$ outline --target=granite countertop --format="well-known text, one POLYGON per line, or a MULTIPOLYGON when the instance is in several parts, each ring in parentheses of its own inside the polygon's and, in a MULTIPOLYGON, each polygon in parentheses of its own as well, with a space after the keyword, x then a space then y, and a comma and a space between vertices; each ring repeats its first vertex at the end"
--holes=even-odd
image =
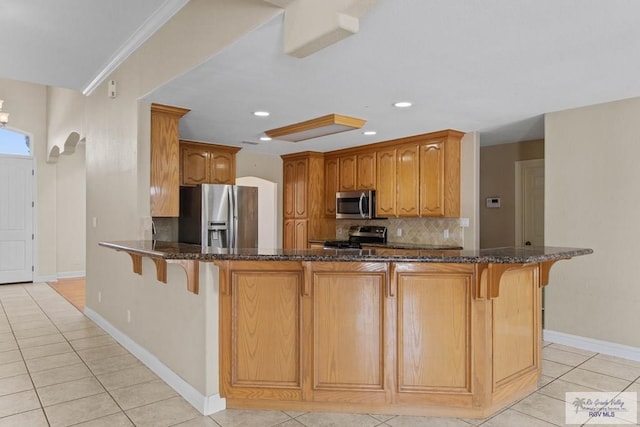
MULTIPOLYGON (((459 246, 445 245, 414 244, 412 243, 390 242, 384 243, 361 243, 362 246, 379 248, 394 249, 421 250, 433 251, 434 250, 462 250, 463 248, 459 246)), ((336 240, 334 239, 326 239, 322 240, 314 239, 310 239, 308 242, 310 243, 321 244, 328 240, 336 240)))
POLYGON ((133 241, 99 242, 101 246, 145 256, 170 260, 188 260, 211 261, 217 260, 286 261, 356 262, 419 262, 442 263, 508 263, 521 264, 560 260, 593 253, 592 249, 578 248, 521 246, 474 250, 422 250, 410 249, 405 252, 388 246, 372 249, 301 249, 297 250, 277 249, 243 249, 231 250, 207 248, 203 250, 199 245, 163 241, 141 240, 133 241))

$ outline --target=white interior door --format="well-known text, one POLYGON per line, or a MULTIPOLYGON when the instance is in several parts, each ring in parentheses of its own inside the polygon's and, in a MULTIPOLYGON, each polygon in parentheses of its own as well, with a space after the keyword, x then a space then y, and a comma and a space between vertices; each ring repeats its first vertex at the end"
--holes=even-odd
POLYGON ((0 283, 32 282, 33 278, 33 198, 32 194, 33 174, 33 159, 29 157, 0 157, 0 283))
POLYGON ((516 246, 528 245, 539 246, 544 246, 544 160, 541 159, 516 162, 516 242, 516 246))

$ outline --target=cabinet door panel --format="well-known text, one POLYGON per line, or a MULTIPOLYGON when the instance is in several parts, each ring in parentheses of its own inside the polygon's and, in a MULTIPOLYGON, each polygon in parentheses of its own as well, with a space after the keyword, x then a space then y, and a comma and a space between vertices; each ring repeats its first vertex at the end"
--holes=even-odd
POLYGON ((181 152, 181 158, 182 162, 181 166, 182 176, 182 185, 194 185, 206 183, 208 182, 207 172, 208 158, 208 152, 199 149, 188 147, 182 147, 181 152))
POLYGON ((292 249, 296 247, 296 220, 292 219, 284 219, 283 236, 283 249, 292 249))
POLYGON ((408 274, 399 273, 398 278, 398 387, 400 392, 426 392, 443 391, 468 393, 471 389, 471 356, 469 338, 470 334, 471 274, 408 274))
POLYGON ((335 218, 336 210, 336 200, 335 195, 338 190, 339 192, 338 158, 329 158, 325 160, 325 215, 331 217, 335 218))
POLYGON ((161 217, 179 217, 179 188, 180 184, 179 157, 179 120, 188 110, 181 109, 153 104, 151 108, 151 124, 150 135, 151 139, 150 154, 151 159, 150 170, 150 191, 151 215, 161 217))
POLYGON ((210 174, 209 183, 227 184, 235 184, 235 169, 234 165, 235 161, 235 156, 227 153, 211 152, 210 155, 210 174))
POLYGON ((296 218, 304 218, 307 214, 307 190, 308 168, 308 162, 305 158, 304 160, 297 160, 295 163, 295 196, 294 205, 296 218))
POLYGON ((295 220, 295 244, 294 249, 304 249, 308 248, 308 220, 295 220))
POLYGON ((357 157, 357 184, 356 186, 358 190, 376 190, 376 156, 375 152, 361 153, 357 157))
POLYGON ((328 272, 315 272, 313 285, 314 305, 314 390, 383 389, 384 383, 383 368, 383 315, 384 283, 380 275, 369 275, 364 272, 358 275, 328 272))
POLYGON ((419 152, 417 144, 410 144, 397 148, 396 195, 396 212, 398 216, 414 217, 418 216, 419 208, 418 199, 419 195, 418 191, 419 183, 419 152))
POLYGON ((387 149, 376 153, 377 159, 377 181, 376 204, 376 214, 380 217, 392 217, 396 215, 396 153, 395 149, 387 149))
POLYGON ((296 175, 296 165, 294 161, 287 162, 284 162, 283 170, 284 192, 283 199, 284 197, 284 218, 293 218, 295 217, 296 175))
POLYGON ((494 386, 498 387, 504 383, 508 383, 510 378, 531 370, 538 369, 538 348, 539 336, 540 290, 536 284, 536 266, 531 266, 508 272, 503 275, 500 285, 500 297, 492 300, 493 306, 493 373, 494 386))
POLYGON ((300 286, 301 280, 300 274, 293 273, 234 272, 232 280, 232 290, 233 334, 232 338, 236 349, 232 363, 234 369, 232 375, 233 385, 271 386, 280 385, 295 386, 300 384, 299 363, 300 356, 299 305, 300 286))
POLYGON ((357 176, 356 178, 357 168, 357 160, 355 155, 340 157, 339 161, 340 173, 340 191, 353 191, 358 190, 356 184, 357 176))
POLYGON ((444 143, 441 141, 432 143, 426 144, 420 146, 420 216, 444 216, 444 170, 445 162, 444 143))

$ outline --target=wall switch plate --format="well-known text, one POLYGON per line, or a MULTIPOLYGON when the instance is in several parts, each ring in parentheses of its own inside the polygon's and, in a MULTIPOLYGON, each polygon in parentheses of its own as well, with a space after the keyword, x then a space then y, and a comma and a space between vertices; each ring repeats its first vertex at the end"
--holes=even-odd
POLYGON ((397 237, 401 237, 402 235, 402 229, 400 228, 398 228, 396 233, 397 237))
POLYGON ((446 239, 450 238, 449 237, 449 230, 447 229, 445 229, 443 233, 443 237, 446 239))
POLYGON ((460 226, 463 227, 468 227, 470 226, 470 222, 469 218, 460 218, 460 226))

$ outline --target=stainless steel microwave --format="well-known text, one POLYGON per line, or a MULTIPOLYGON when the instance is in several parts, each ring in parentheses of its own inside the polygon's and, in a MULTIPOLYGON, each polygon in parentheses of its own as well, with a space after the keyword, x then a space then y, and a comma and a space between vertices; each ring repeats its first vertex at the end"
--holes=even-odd
POLYGON ((336 219, 371 219, 376 218, 375 191, 373 190, 363 190, 359 191, 336 192, 336 219))

